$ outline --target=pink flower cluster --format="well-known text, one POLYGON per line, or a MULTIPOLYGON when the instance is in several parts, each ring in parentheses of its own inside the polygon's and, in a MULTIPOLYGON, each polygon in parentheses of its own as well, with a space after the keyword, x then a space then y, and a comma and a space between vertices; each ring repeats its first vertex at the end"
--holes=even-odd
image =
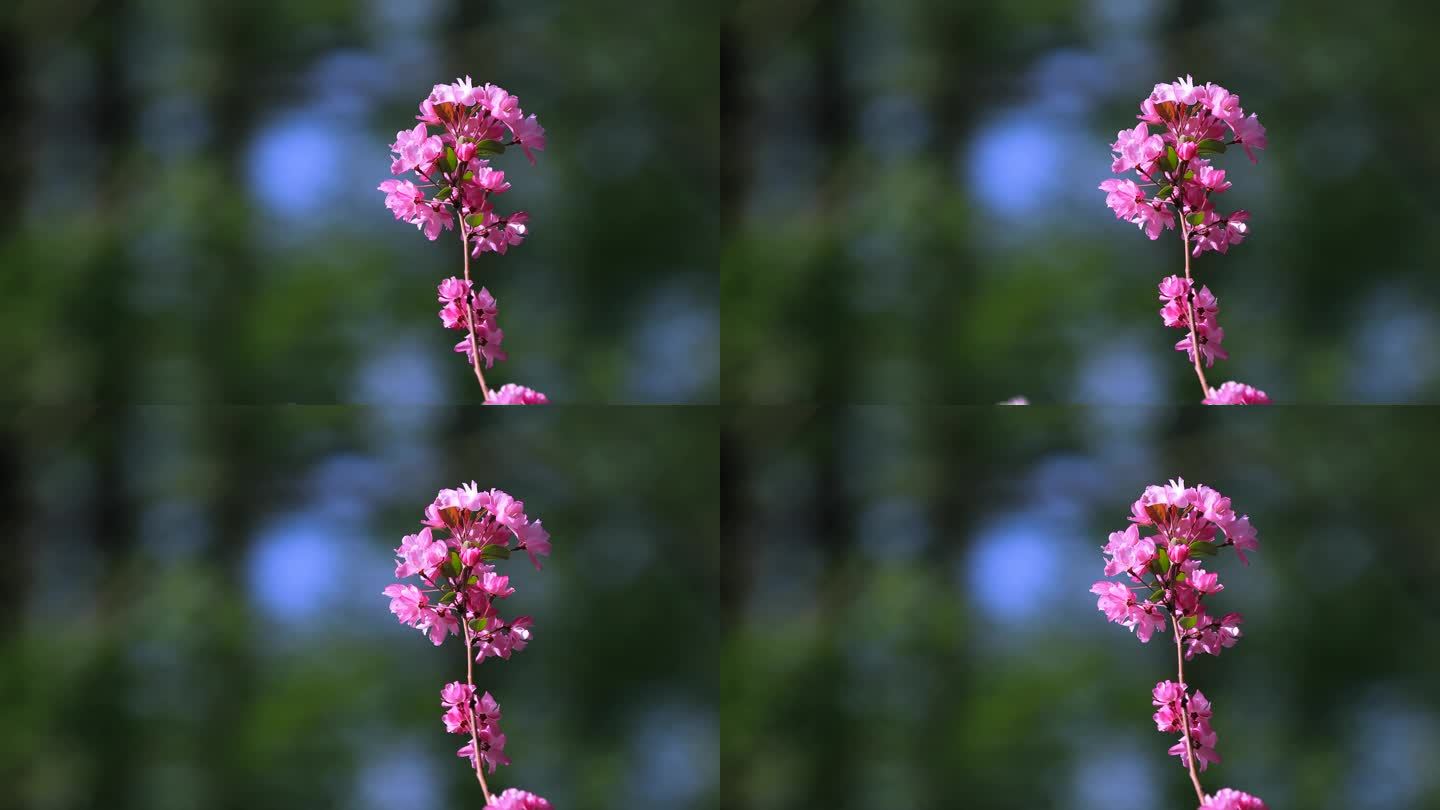
MULTIPOLYGON (((510 558, 513 551, 524 551, 538 571, 541 567, 539 557, 551 554, 550 536, 539 520, 529 520, 522 502, 497 489, 480 490, 473 481, 454 489, 443 489, 426 509, 420 532, 404 537, 397 551, 396 579, 419 578, 422 586, 401 582, 386 587, 382 593, 391 599, 390 610, 402 623, 420 630, 438 647, 451 635, 463 635, 468 660, 507 659, 527 646, 532 636, 533 619, 526 615, 507 620, 499 614, 497 603, 514 595, 509 576, 500 574, 493 562, 510 558)), ((470 760, 483 787, 482 766, 493 773, 497 766, 510 764, 504 752, 506 737, 499 729, 500 706, 488 692, 480 696, 467 676, 467 682, 451 682, 442 689, 443 722, 448 732, 469 735, 469 741, 456 753, 470 760)), ((499 808, 549 808, 545 800, 522 791, 508 791, 491 800, 499 808)))
POLYGON ((1265 392, 1248 385, 1231 381, 1222 384, 1218 389, 1210 387, 1208 396, 1203 400, 1203 404, 1222 405, 1270 404, 1270 399, 1265 392))
MULTIPOLYGON (((551 804, 543 798, 535 794, 513 788, 505 790, 485 806, 490 810, 552 810, 551 804)), ((1258 810, 1264 810, 1263 806, 1258 810)))
POLYGON ((1163 228, 1174 229, 1177 215, 1185 218, 1189 234, 1195 239, 1194 254, 1213 249, 1223 253, 1246 237, 1248 213, 1242 210, 1226 215, 1216 214, 1211 197, 1231 187, 1224 170, 1214 168, 1208 158, 1225 152, 1229 145, 1239 144, 1254 163, 1254 150, 1266 147, 1265 130, 1253 113, 1246 118, 1237 96, 1212 82, 1198 87, 1189 76, 1172 83, 1157 84, 1140 106, 1139 123, 1132 129, 1121 130, 1111 148, 1115 155, 1111 169, 1116 175, 1134 171, 1143 184, 1131 179, 1109 179, 1099 185, 1107 194, 1107 204, 1118 217, 1138 225, 1152 240, 1158 238, 1163 228), (1149 198, 1143 188, 1154 188, 1154 196, 1149 198), (1161 127, 1160 133, 1149 132, 1152 125, 1161 127))
POLYGON ((1226 788, 1211 796, 1207 796, 1205 801, 1198 810, 1269 810, 1261 799, 1250 794, 1226 788))
POLYGON ((1198 651, 1217 656, 1222 648, 1232 647, 1241 634, 1238 625, 1244 620, 1237 612, 1218 617, 1208 613, 1203 599, 1224 590, 1217 575, 1202 568, 1202 560, 1232 546, 1243 563, 1248 561, 1244 553, 1259 546, 1248 516, 1236 515, 1229 499, 1205 485, 1187 487, 1181 478, 1163 486, 1150 486, 1132 505, 1131 525, 1124 530, 1111 533, 1103 551, 1108 557, 1105 576, 1125 575, 1127 581, 1099 580, 1090 591, 1098 596, 1097 605, 1109 620, 1133 630, 1142 642, 1148 642, 1155 631, 1163 632, 1171 614, 1180 619, 1188 660, 1198 651), (1155 534, 1141 536, 1141 527, 1152 529, 1155 534), (1137 593, 1149 592, 1143 599, 1137 593))
POLYGON ((489 369, 495 362, 507 359, 506 353, 500 348, 504 335, 497 322, 498 305, 496 300, 484 286, 477 292, 470 281, 451 277, 438 284, 438 301, 444 305, 438 313, 444 328, 465 331, 465 336, 453 347, 456 352, 465 353, 469 362, 474 363, 470 336, 472 328, 475 339, 475 348, 489 369))
POLYGON ((378 187, 387 194, 386 204, 398 220, 415 224, 433 242, 442 230, 454 228, 453 212, 461 217, 473 255, 488 252, 505 253, 509 246, 520 244, 527 233, 528 215, 523 211, 504 216, 496 215, 491 197, 510 190, 504 172, 492 168, 490 158, 518 145, 533 165, 535 152, 545 148, 545 132, 534 115, 525 116, 516 97, 491 83, 476 88, 468 77, 449 84, 437 84, 421 105, 415 128, 399 131, 392 146, 392 176, 415 172, 420 186, 409 180, 387 180, 378 187), (429 134, 431 125, 441 128, 438 134, 429 134), (433 189, 430 197, 420 189, 433 189))
POLYGON ((1247 389, 1247 395, 1222 394, 1209 387, 1197 365, 1202 359, 1207 368, 1228 355, 1221 345, 1225 333, 1217 323, 1218 302, 1207 286, 1196 289, 1190 277, 1189 256, 1209 251, 1224 253, 1247 237, 1249 213, 1243 209, 1226 214, 1217 213, 1212 197, 1232 187, 1224 171, 1213 166, 1210 159, 1238 143, 1254 163, 1256 150, 1266 147, 1265 130, 1254 113, 1246 117, 1238 97, 1214 83, 1198 85, 1188 76, 1173 83, 1159 83, 1141 105, 1138 125, 1119 132, 1113 147, 1112 171, 1118 174, 1133 172, 1137 177, 1110 178, 1100 183, 1108 206, 1118 218, 1136 224, 1153 240, 1178 223, 1187 253, 1185 276, 1170 276, 1160 283, 1161 317, 1166 326, 1186 330, 1186 336, 1175 345, 1196 365, 1206 404, 1262 404, 1270 401, 1264 393, 1237 383, 1225 383, 1247 389), (1157 134, 1150 131, 1151 125, 1161 127, 1157 134))
MULTIPOLYGON (((1217 574, 1203 567, 1203 562, 1225 548, 1233 548, 1242 562, 1248 564, 1246 552, 1258 549, 1257 535, 1247 515, 1236 514, 1228 497, 1205 485, 1187 486, 1183 479, 1172 480, 1165 486, 1149 485, 1131 507, 1130 524, 1124 530, 1111 533, 1103 550, 1106 577, 1122 576, 1122 580, 1101 579, 1090 588, 1107 619, 1132 630, 1143 644, 1170 625, 1175 629, 1177 654, 1188 660, 1200 653, 1218 656, 1223 649, 1234 646, 1241 635, 1242 615, 1233 612, 1217 615, 1208 609, 1205 601, 1226 589, 1217 574)), ((1202 795, 1196 773, 1221 760, 1215 749, 1217 736, 1211 726, 1212 704, 1198 689, 1191 692, 1184 680, 1183 666, 1176 680, 1159 681, 1152 692, 1156 729, 1180 735, 1180 741, 1169 749, 1191 773, 1198 797, 1202 795)), ((1258 799, 1228 789, 1206 799, 1202 808, 1264 808, 1258 799), (1210 804, 1242 800, 1259 804, 1210 804)))
POLYGON ((499 722, 501 714, 499 705, 488 692, 477 699, 472 685, 456 681, 446 685, 441 691, 442 705, 447 709, 441 717, 447 732, 471 736, 473 731, 473 739, 457 751, 457 755, 475 762, 477 747, 479 761, 493 774, 497 765, 510 765, 510 759, 504 755, 505 735, 500 731, 499 722))
POLYGON ((438 84, 421 104, 415 127, 397 132, 390 171, 396 176, 414 172, 414 179, 390 179, 378 186, 386 195, 386 206, 398 220, 416 225, 432 241, 459 219, 460 236, 466 252, 464 279, 450 278, 439 284, 440 317, 446 328, 466 331, 466 337, 454 347, 471 363, 488 404, 544 404, 546 397, 523 387, 501 394, 487 388, 478 364, 482 359, 486 368, 507 357, 500 346, 504 334, 497 325, 495 300, 484 287, 475 292, 470 277, 468 258, 486 253, 505 254, 509 248, 522 243, 528 233, 528 214, 522 210, 505 215, 496 213, 493 198, 512 188, 504 172, 493 167, 490 160, 517 145, 533 165, 535 152, 545 148, 545 132, 534 115, 525 116, 516 97, 494 85, 474 86, 469 76, 449 84, 438 84))
POLYGON ((1189 730, 1190 743, 1193 747, 1199 770, 1203 772, 1209 763, 1220 763, 1220 758, 1214 749, 1218 737, 1210 726, 1211 704, 1198 689, 1192 695, 1188 695, 1185 685, 1166 680, 1157 684, 1153 691, 1153 704, 1158 708, 1153 717, 1158 731, 1181 734, 1181 740, 1169 749, 1170 755, 1180 757, 1182 764, 1188 765, 1185 729, 1189 730), (1188 717, 1181 716, 1188 711, 1188 717))

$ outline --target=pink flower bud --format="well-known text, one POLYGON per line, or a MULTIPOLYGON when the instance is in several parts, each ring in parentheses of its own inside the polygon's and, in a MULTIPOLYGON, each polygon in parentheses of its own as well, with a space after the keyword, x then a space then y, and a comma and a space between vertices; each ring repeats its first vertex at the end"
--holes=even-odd
POLYGON ((1197 151, 1197 144, 1193 141, 1184 141, 1179 144, 1176 149, 1179 159, 1184 160, 1189 160, 1195 158, 1197 151))
POLYGON ((459 144, 456 148, 456 153, 458 161, 463 163, 473 159, 476 153, 476 144, 472 141, 466 141, 459 144))
POLYGON ((467 546, 460 551, 460 559, 463 565, 467 567, 472 567, 478 564, 482 561, 482 553, 480 547, 472 546, 467 546))
POLYGON ((1184 562, 1189 556, 1189 549, 1188 544, 1177 541, 1172 541, 1169 545, 1167 550, 1170 559, 1173 564, 1179 564, 1184 562))

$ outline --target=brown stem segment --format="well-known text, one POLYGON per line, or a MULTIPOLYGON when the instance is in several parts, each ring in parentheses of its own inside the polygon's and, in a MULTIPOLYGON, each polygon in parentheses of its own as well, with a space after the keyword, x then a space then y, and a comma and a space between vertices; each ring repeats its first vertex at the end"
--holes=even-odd
POLYGON ((1186 293, 1186 306, 1191 346, 1190 349, 1195 371, 1202 389, 1202 398, 1210 397, 1210 389, 1201 365, 1197 328, 1193 305, 1194 290, 1190 264, 1189 229, 1182 212, 1177 205, 1177 213, 1180 217, 1180 228, 1182 232, 1182 244, 1184 252, 1184 267, 1185 277, 1189 288, 1186 293))
POLYGON ((1205 802, 1204 793, 1200 783, 1196 766, 1191 733, 1188 719, 1189 713, 1189 702, 1188 687, 1184 680, 1181 630, 1177 616, 1172 611, 1171 618, 1175 636, 1177 655, 1177 678, 1184 694, 1184 703, 1181 713, 1189 775, 1197 796, 1197 800, 1202 806, 1205 802))
MULTIPOLYGON (((478 737, 473 709, 474 703, 473 698, 467 702, 467 717, 472 739, 472 763, 487 804, 493 803, 493 797, 488 788, 483 772, 483 765, 478 744, 478 737)), ((473 640, 472 631, 467 620, 462 617, 466 648, 467 672, 467 683, 472 693, 475 691, 473 677, 473 640)))
MULTIPOLYGON (((481 363, 481 357, 479 352, 474 320, 474 312, 467 295, 466 304, 466 320, 468 328, 472 366, 478 383, 485 398, 489 399, 489 390, 480 367, 481 363)), ((462 215, 459 228, 462 244, 462 250, 464 265, 464 277, 467 285, 472 286, 470 271, 470 253, 468 235, 465 222, 462 215)))

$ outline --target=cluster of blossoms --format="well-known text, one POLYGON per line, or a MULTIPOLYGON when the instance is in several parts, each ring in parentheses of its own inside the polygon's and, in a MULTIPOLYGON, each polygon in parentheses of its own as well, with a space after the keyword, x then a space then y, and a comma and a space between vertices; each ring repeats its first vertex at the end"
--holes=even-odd
POLYGON ((450 682, 441 691, 445 730, 469 737, 456 755, 469 760, 492 807, 502 810, 549 810, 548 801, 523 791, 510 790, 491 797, 481 770, 511 763, 504 751, 506 738, 499 728, 500 706, 488 692, 478 697, 472 675, 472 663, 491 658, 507 659, 527 646, 531 638, 533 621, 528 615, 507 620, 498 613, 497 603, 515 594, 508 576, 499 574, 493 561, 509 559, 514 551, 524 551, 539 571, 539 557, 551 553, 550 537, 539 520, 532 521, 525 515, 524 504, 498 489, 481 490, 473 483, 441 491, 427 508, 420 532, 404 537, 397 551, 396 579, 419 578, 423 586, 401 582, 386 587, 382 593, 390 599, 390 611, 403 623, 421 631, 438 647, 451 635, 462 635, 466 646, 467 682, 450 682))
MULTIPOLYGON (((1206 570, 1201 562, 1228 547, 1247 565, 1246 552, 1258 549, 1257 535, 1247 515, 1236 514, 1229 499, 1207 485, 1187 486, 1182 478, 1162 486, 1150 485, 1132 505, 1129 527, 1111 534, 1104 548, 1106 577, 1123 576, 1123 580, 1101 579, 1090 588, 1107 619, 1132 630, 1143 644, 1169 624, 1175 633, 1177 656, 1188 660, 1201 653, 1218 656, 1224 648, 1233 647, 1241 636, 1242 615, 1233 612, 1217 615, 1207 608, 1205 600, 1224 590, 1217 574, 1206 570)), ((1152 692, 1157 730, 1180 735, 1180 740, 1169 750, 1189 771, 1203 810, 1264 810, 1263 801, 1228 788, 1209 798, 1201 791, 1197 772, 1221 760, 1215 749, 1217 736, 1211 725, 1212 704, 1198 689, 1192 692, 1185 682, 1182 666, 1176 681, 1159 681, 1152 692)))
POLYGON ((440 316, 446 328, 465 330, 468 334, 455 351, 466 354, 489 404, 543 404, 546 397, 528 389, 502 396, 486 386, 479 361, 488 368, 506 356, 499 346, 504 334, 498 327, 496 301, 483 286, 476 293, 470 279, 469 258, 484 253, 505 254, 510 247, 520 244, 528 234, 528 214, 522 210, 503 215, 495 212, 493 198, 512 188, 504 172, 491 166, 491 159, 518 145, 533 165, 534 152, 545 148, 545 132, 534 115, 525 116, 515 96, 492 84, 474 86, 469 77, 436 86, 422 103, 415 128, 399 131, 392 146, 392 175, 415 174, 415 179, 393 179, 382 182, 378 189, 386 193, 386 206, 398 220, 415 225, 433 242, 443 230, 454 229, 457 217, 465 261, 464 279, 451 278, 439 284, 440 316), (430 134, 431 126, 440 128, 437 134, 430 134))
POLYGON ((1178 221, 1185 252, 1185 276, 1170 276, 1160 283, 1161 317, 1167 327, 1185 329, 1188 335, 1175 345, 1195 366, 1206 404, 1268 404, 1266 394, 1243 385, 1248 394, 1238 397, 1223 384, 1218 390, 1209 386, 1200 367, 1202 359, 1207 368, 1228 356, 1221 346, 1224 334, 1217 322, 1217 300, 1207 287, 1196 289, 1190 274, 1189 257, 1208 251, 1224 253, 1247 236, 1249 215, 1244 209, 1225 214, 1217 213, 1212 197, 1231 188, 1225 170, 1214 167, 1210 159, 1238 143, 1254 163, 1256 150, 1266 147, 1265 131, 1255 114, 1245 115, 1237 96, 1212 83, 1197 86, 1189 76, 1172 83, 1159 83, 1141 105, 1138 125, 1120 131, 1113 146, 1112 172, 1137 176, 1105 179, 1098 187, 1107 193, 1106 203, 1118 218, 1135 224, 1154 241, 1166 229, 1175 230, 1178 221), (1161 127, 1158 133, 1150 132, 1151 125, 1161 127))

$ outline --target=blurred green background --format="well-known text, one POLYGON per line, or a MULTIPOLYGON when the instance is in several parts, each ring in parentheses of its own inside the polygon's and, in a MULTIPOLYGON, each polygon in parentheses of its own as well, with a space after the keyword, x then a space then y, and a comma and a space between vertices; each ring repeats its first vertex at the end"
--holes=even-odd
POLYGON ((1431 84, 1440 71, 1440 5, 1411 1, 1146 2, 1142 0, 1027 0, 976 4, 946 0, 738 0, 720 37, 726 161, 722 179, 722 368, 725 400, 755 403, 866 402, 986 404, 1024 393, 1035 403, 1189 403, 1197 401, 1194 378, 1157 315, 1156 283, 1182 268, 1178 236, 1153 242, 1109 212, 1097 184, 1110 175, 1110 144, 1155 84, 1185 74, 1229 87, 1269 129, 1269 147, 1253 167, 1240 151, 1221 158, 1233 184, 1221 207, 1251 210, 1252 237, 1225 256, 1201 256, 1195 273, 1218 294, 1231 361, 1219 363, 1210 379, 1248 381, 1286 402, 1411 402, 1440 400, 1440 274, 1440 206, 1431 190, 1440 180, 1440 113, 1431 84))
POLYGON ((1165 751, 1176 739, 1155 731, 1149 693, 1155 682, 1176 676, 1173 640, 1168 633, 1143 646, 1127 630, 1106 622, 1088 588, 1103 575, 1101 549, 1109 532, 1125 528, 1131 503, 1146 485, 1177 476, 1216 487, 1253 519, 1262 544, 1247 568, 1229 553, 1217 565, 1226 588, 1214 605, 1245 614, 1244 636, 1234 648, 1187 663, 1185 676, 1213 700, 1222 763, 1202 774, 1207 791, 1228 786, 1258 794, 1277 810, 1425 810, 1440 807, 1440 613, 1433 598, 1440 565, 1431 470, 1440 451, 1440 424, 1428 410, 1384 408, 1207 409, 1191 408, 749 408, 732 413, 721 445, 724 529, 722 727, 723 805, 748 808, 1194 808, 1195 798, 1184 771, 1165 751))
POLYGON ((493 381, 527 383, 563 403, 712 401, 718 394, 718 221, 713 200, 718 181, 717 27, 714 17, 681 0, 643 0, 624 9, 578 0, 537 4, 448 0, 78 0, 15 0, 0 10, 0 200, 8 214, 0 223, 0 400, 15 402, 448 403, 478 400, 478 389, 436 315, 435 284, 461 270, 454 231, 436 244, 391 217, 376 186, 390 175, 388 146, 433 85, 466 74, 507 87, 548 128, 548 149, 533 169, 518 152, 499 159, 514 187, 501 206, 531 212, 532 239, 505 257, 483 256, 474 273, 498 298, 511 361, 490 374, 493 381))
POLYGON ((718 808, 717 436, 715 418, 700 408, 350 408, 142 408, 111 411, 12 409, 0 416, 0 528, 7 570, 0 644, 0 808, 26 810, 245 808, 479 808, 484 799, 440 720, 439 688, 464 674, 463 646, 436 646, 396 621, 380 591, 393 580, 393 551, 439 489, 472 480, 512 492, 551 531, 555 551, 540 573, 522 559, 505 565, 518 590, 509 607, 537 620, 533 644, 508 662, 485 662, 475 676, 502 703, 513 766, 501 769, 492 785, 529 787, 563 808, 718 808))

